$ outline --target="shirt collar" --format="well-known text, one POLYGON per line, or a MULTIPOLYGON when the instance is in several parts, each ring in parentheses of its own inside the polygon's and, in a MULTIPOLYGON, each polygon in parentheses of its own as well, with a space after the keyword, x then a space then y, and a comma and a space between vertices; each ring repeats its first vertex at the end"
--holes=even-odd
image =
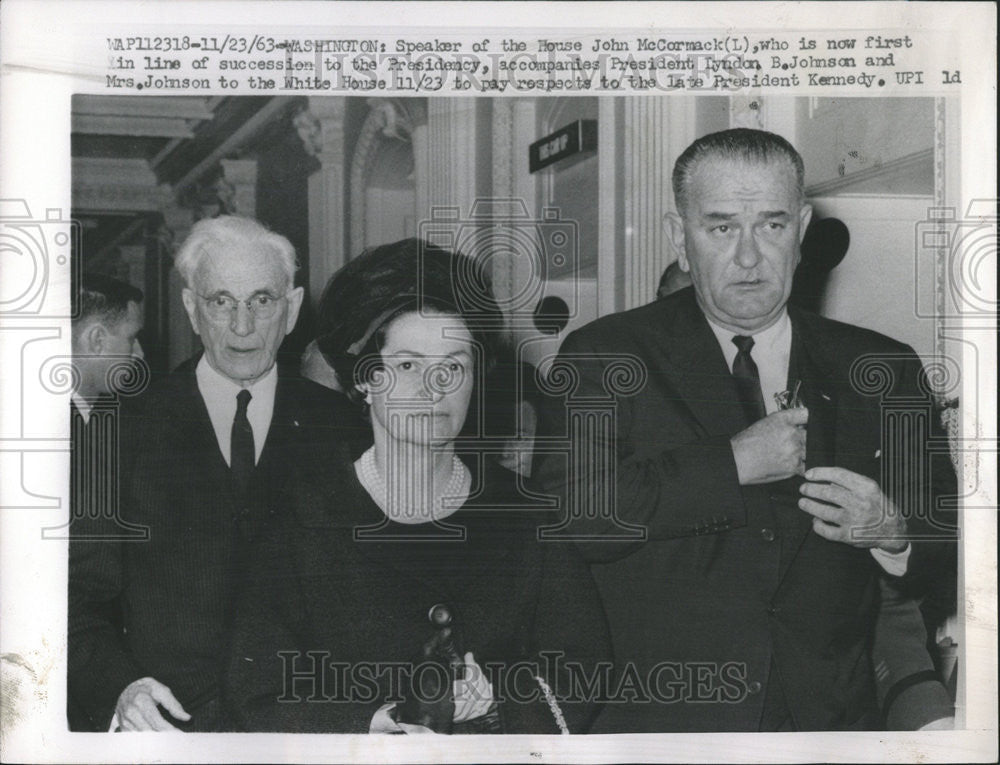
POLYGON ((210 396, 214 399, 235 400, 238 393, 245 387, 249 389, 254 397, 263 399, 272 400, 276 389, 277 381, 277 363, 266 374, 248 386, 241 386, 217 371, 207 362, 207 357, 203 354, 196 368, 196 376, 199 388, 206 397, 210 396))
MULTIPOLYGON (((754 341, 754 349, 751 353, 772 354, 791 346, 791 322, 785 307, 777 320, 766 329, 750 334, 754 341)), ((730 368, 738 351, 732 339, 737 336, 745 334, 721 326, 713 322, 706 314, 706 319, 722 349, 730 368)))

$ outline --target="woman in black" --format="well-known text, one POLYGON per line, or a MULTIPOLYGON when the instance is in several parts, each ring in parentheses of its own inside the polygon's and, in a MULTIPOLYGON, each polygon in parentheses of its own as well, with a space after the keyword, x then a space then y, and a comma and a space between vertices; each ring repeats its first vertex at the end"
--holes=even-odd
POLYGON ((322 300, 320 346, 348 394, 365 408, 372 426, 373 445, 354 461, 348 443, 337 460, 318 454, 289 481, 290 492, 256 555, 255 571, 239 602, 227 692, 234 728, 251 731, 576 733, 585 732, 594 714, 610 654, 605 618, 589 572, 571 542, 540 538, 542 528, 556 526, 559 518, 519 488, 517 477, 475 449, 484 393, 478 384, 489 367, 503 323, 485 276, 474 261, 416 240, 406 240, 366 252, 332 277, 322 300))

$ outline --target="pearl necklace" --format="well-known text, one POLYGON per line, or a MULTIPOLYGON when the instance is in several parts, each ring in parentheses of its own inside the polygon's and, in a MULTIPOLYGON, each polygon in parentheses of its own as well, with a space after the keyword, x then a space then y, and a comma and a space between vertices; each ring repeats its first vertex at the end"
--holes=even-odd
MULTIPOLYGON (((371 446, 355 463, 356 473, 363 487, 380 508, 390 519, 405 523, 424 522, 422 513, 410 507, 389 507, 388 490, 375 462, 375 447, 371 446), (399 516, 403 517, 410 520, 401 520, 399 516), (390 514, 390 510, 397 511, 390 514)), ((453 454, 451 473, 444 491, 435 496, 429 520, 441 519, 455 512, 467 500, 471 487, 471 476, 468 469, 458 456, 453 454), (443 508, 443 501, 447 497, 450 506, 443 508)))

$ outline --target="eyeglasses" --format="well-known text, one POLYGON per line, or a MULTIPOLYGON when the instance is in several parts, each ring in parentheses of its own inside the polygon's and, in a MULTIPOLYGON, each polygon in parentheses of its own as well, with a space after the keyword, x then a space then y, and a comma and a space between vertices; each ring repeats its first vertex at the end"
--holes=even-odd
POLYGON ((209 319, 215 322, 229 321, 237 313, 239 304, 244 304, 250 313, 257 319, 265 320, 273 317, 277 311, 281 301, 285 299, 287 295, 278 296, 267 292, 259 292, 244 300, 239 300, 226 293, 218 293, 211 295, 198 295, 205 303, 205 309, 209 319))

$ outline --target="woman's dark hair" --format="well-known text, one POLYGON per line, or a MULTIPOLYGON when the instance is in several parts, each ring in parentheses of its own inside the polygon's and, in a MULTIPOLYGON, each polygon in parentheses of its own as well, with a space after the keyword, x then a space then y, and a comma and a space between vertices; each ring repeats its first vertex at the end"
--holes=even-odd
MULTIPOLYGON (((325 288, 318 310, 318 347, 335 371, 343 389, 356 404, 364 398, 358 390, 359 376, 372 372, 371 359, 379 354, 389 327, 398 316, 415 312, 454 314, 464 322, 482 356, 479 370, 486 374, 492 367, 504 326, 502 315, 493 296, 490 278, 479 262, 460 253, 445 250, 420 239, 407 239, 366 250, 335 273, 325 288)), ((478 374, 465 427, 475 426, 477 415, 475 409, 481 387, 478 374)))

